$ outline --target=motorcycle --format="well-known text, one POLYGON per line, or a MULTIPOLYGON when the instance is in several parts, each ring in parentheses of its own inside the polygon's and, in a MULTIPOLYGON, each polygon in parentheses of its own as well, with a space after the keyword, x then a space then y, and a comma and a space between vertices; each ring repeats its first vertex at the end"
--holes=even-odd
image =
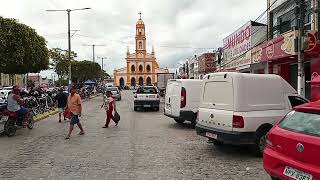
MULTIPOLYGON (((5 107, 1 107, 2 110, 0 112, 0 133, 3 133, 9 137, 11 137, 15 135, 16 134, 16 130, 24 128, 22 127, 24 126, 20 126, 16 123, 18 122, 22 122, 24 120, 24 116, 19 116, 18 113, 14 112, 10 112, 5 109, 3 108, 5 107)), ((25 126, 29 129, 33 129, 34 125, 33 115, 32 111, 28 112, 30 113, 29 117, 27 121, 27 126, 25 126)))

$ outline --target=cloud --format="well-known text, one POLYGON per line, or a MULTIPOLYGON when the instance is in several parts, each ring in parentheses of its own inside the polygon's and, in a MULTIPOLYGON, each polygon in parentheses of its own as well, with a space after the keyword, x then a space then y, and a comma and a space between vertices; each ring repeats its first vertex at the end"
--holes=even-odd
MULTIPOLYGON (((261 14, 266 8, 266 1, 242 0, 227 0, 223 1, 203 0, 117 0, 97 0, 93 1, 87 0, 43 0, 39 1, 21 0, 3 1, 0 7, 0 15, 6 17, 15 18, 24 23, 32 27, 48 41, 48 48, 59 47, 63 49, 67 49, 67 16, 66 12, 46 12, 45 9, 61 9, 90 7, 92 10, 80 11, 71 13, 71 29, 80 29, 72 38, 72 49, 78 53, 78 60, 92 60, 92 47, 83 46, 83 44, 103 44, 107 46, 103 47, 97 47, 95 51, 97 56, 106 56, 110 58, 105 63, 105 68, 108 72, 112 72, 113 68, 118 68, 124 66, 127 46, 130 46, 131 52, 134 51, 134 47, 135 24, 138 19, 138 12, 142 11, 147 33, 147 43, 148 51, 154 45, 160 66, 172 68, 176 66, 178 62, 189 57, 206 52, 211 51, 215 48, 222 46, 222 39, 250 20, 253 20, 261 14), (209 48, 207 49, 200 49, 184 48, 182 47, 209 48)), ((97 62, 101 62, 96 58, 97 62)))

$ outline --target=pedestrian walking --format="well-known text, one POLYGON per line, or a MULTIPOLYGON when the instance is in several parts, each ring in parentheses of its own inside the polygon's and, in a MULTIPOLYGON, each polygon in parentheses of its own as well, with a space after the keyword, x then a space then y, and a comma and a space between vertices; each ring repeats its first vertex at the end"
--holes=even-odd
POLYGON ((115 119, 114 114, 113 116, 113 112, 117 113, 116 108, 116 104, 114 98, 113 99, 111 91, 106 91, 106 93, 103 99, 103 103, 101 107, 102 108, 104 107, 106 112, 107 118, 106 116, 106 121, 105 126, 102 127, 104 128, 108 128, 109 124, 112 118, 112 120, 116 123, 116 127, 118 125, 119 121, 119 119, 115 119))
POLYGON ((76 93, 76 91, 75 87, 71 87, 70 92, 71 90, 71 93, 68 98, 68 107, 71 113, 71 118, 69 132, 67 136, 66 135, 66 139, 70 139, 71 134, 74 128, 74 125, 77 124, 77 125, 81 131, 80 131, 79 135, 85 135, 84 130, 81 123, 80 122, 79 117, 81 117, 82 109, 82 104, 80 95, 76 93))
MULTIPOLYGON (((59 90, 58 94, 56 95, 55 99, 57 103, 59 112, 59 123, 61 123, 61 117, 66 109, 68 98, 66 94, 64 93, 64 89, 61 87, 59 90)), ((64 120, 66 120, 66 118, 64 115, 64 120)))

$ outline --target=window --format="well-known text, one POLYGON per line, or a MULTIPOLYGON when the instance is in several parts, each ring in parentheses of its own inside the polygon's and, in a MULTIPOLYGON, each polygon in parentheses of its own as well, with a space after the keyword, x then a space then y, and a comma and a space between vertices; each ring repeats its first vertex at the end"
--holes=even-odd
POLYGON ((320 136, 320 114, 310 113, 301 112, 295 111, 291 111, 280 123, 280 127, 288 130, 305 134, 317 136, 320 136))
POLYGON ((290 96, 288 97, 290 102, 290 103, 292 107, 296 107, 296 106, 304 104, 308 102, 308 101, 305 100, 297 96, 290 96))
POLYGON ((157 89, 154 87, 141 87, 137 90, 137 94, 157 94, 157 89))
POLYGON ((140 40, 139 45, 139 49, 142 49, 142 42, 140 40))
POLYGON ((143 66, 141 64, 139 67, 139 72, 142 72, 143 70, 143 66))
POLYGON ((146 70, 147 68, 147 72, 150 72, 151 70, 150 64, 149 66, 148 64, 146 70))
POLYGON ((133 64, 131 67, 131 72, 135 72, 135 66, 133 64))

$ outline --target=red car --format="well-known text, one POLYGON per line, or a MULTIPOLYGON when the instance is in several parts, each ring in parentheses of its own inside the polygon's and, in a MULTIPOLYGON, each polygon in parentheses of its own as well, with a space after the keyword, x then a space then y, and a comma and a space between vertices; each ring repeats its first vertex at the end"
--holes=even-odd
POLYGON ((309 103, 295 107, 291 112, 286 115, 286 117, 274 126, 267 135, 267 145, 264 151, 263 160, 263 164, 264 168, 273 179, 304 180, 320 180, 320 101, 317 102, 309 103))

